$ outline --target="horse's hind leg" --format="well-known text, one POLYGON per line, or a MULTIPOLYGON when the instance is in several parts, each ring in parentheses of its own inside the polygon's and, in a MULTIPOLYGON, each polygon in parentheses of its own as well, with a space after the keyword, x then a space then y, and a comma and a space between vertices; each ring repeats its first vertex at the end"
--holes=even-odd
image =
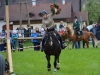
POLYGON ((87 48, 89 48, 89 43, 90 42, 86 41, 87 48))
POLYGON ((47 62, 47 67, 48 71, 51 71, 51 67, 50 60, 50 55, 46 55, 46 57, 48 64, 47 62))
POLYGON ((57 62, 58 57, 59 56, 55 55, 54 64, 54 72, 56 72, 57 68, 56 70, 57 62))
POLYGON ((56 67, 58 71, 60 68, 59 58, 60 54, 59 55, 57 60, 57 64, 56 67))

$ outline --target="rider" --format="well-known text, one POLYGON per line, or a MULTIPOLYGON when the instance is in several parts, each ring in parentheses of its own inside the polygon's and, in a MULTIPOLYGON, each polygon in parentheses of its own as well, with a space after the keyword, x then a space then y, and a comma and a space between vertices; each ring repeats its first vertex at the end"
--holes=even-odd
POLYGON ((80 37, 80 24, 76 16, 75 15, 74 20, 73 27, 75 31, 75 33, 78 37, 79 39, 80 37))
MULTIPOLYGON (((56 34, 57 39, 60 41, 61 47, 63 49, 66 47, 63 45, 62 38, 61 37, 55 29, 55 26, 54 21, 52 16, 53 16, 52 12, 51 14, 47 14, 47 13, 44 9, 41 13, 42 17, 43 17, 42 22, 43 25, 42 25, 45 30, 48 31, 54 31, 56 34)), ((40 51, 43 51, 44 45, 45 39, 46 41, 46 37, 45 35, 42 41, 42 50, 40 51)), ((57 12, 55 8, 55 14, 57 12)))

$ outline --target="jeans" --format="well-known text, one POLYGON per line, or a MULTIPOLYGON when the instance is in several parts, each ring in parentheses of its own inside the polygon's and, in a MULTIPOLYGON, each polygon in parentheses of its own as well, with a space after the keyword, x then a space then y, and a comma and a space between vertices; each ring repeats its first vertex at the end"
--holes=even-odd
POLYGON ((80 41, 76 41, 75 48, 80 48, 80 41))
POLYGON ((36 51, 40 50, 40 45, 39 47, 40 43, 38 42, 33 42, 33 45, 38 47, 34 47, 35 52, 36 51))
POLYGON ((16 42, 18 41, 13 40, 12 43, 14 49, 16 49, 16 42))
POLYGON ((4 51, 4 44, 0 44, 0 51, 4 51))
MULTIPOLYGON (((95 47, 95 43, 93 39, 92 38, 92 43, 94 49, 95 47)), ((97 46, 96 47, 97 49, 97 46)))

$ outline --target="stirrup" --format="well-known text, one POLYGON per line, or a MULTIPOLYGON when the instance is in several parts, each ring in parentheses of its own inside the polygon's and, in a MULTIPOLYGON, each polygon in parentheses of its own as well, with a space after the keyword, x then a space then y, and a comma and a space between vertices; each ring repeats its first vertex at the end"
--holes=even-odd
POLYGON ((40 50, 41 50, 42 53, 44 51, 42 46, 40 50))
POLYGON ((80 38, 80 36, 77 37, 80 38))

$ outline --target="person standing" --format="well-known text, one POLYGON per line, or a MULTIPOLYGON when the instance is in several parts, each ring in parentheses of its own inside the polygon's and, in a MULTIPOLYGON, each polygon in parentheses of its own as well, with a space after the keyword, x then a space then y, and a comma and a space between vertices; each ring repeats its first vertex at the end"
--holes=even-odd
POLYGON ((89 31, 85 24, 84 23, 82 30, 83 31, 89 31))
MULTIPOLYGON (((88 32, 89 31, 85 24, 84 23, 82 30, 83 31, 87 31, 88 32)), ((85 41, 83 39, 83 48, 85 48, 85 41)))
MULTIPOLYGON (((23 44, 24 41, 22 40, 18 40, 18 45, 19 47, 17 48, 21 48, 17 50, 22 51, 23 51, 23 46, 24 42, 23 44)), ((21 38, 23 37, 19 29, 18 31, 18 37, 21 38)))
MULTIPOLYGON (((34 47, 34 51, 36 51, 40 50, 40 47, 37 45, 40 45, 38 40, 37 39, 33 39, 32 42, 34 47), (36 48, 36 46, 37 46, 37 47, 36 48)), ((32 33, 31 37, 34 38, 39 37, 39 33, 36 32, 36 30, 32 33)))
MULTIPOLYGON (((96 38, 97 32, 95 25, 96 24, 91 25, 94 27, 90 30, 95 36, 96 38)), ((94 40, 92 38, 92 43, 94 49, 95 45, 94 40)), ((96 47, 97 49, 97 46, 96 47)))
POLYGON ((64 23, 65 22, 61 21, 59 27, 59 32, 63 27, 64 29, 64 23))
POLYGON ((17 43, 16 45, 17 41, 18 35, 16 31, 13 31, 12 38, 11 37, 12 41, 12 43, 15 50, 16 48, 17 43))
POLYGON ((27 25, 27 32, 26 30, 27 34, 27 37, 30 37, 31 35, 31 29, 29 25, 27 25))
POLYGON ((44 28, 41 28, 40 32, 40 36, 44 37, 45 33, 45 32, 44 28))

